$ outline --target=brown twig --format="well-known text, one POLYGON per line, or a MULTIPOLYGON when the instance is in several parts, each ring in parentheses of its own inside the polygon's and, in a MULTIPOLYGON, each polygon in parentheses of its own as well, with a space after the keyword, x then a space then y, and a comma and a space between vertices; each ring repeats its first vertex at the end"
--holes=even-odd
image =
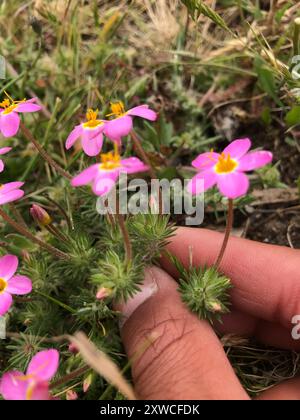
POLYGON ((217 270, 218 270, 224 255, 228 242, 232 228, 233 224, 233 215, 234 217, 233 208, 233 201, 232 199, 228 199, 228 208, 227 221, 226 228, 222 245, 219 253, 214 265, 217 270))

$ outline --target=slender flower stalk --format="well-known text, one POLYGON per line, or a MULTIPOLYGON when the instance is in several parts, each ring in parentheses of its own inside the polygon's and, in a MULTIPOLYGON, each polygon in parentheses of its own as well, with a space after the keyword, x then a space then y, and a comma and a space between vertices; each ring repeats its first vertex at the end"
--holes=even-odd
POLYGON ((228 208, 227 221, 226 228, 222 245, 219 253, 214 265, 217 271, 219 268, 221 263, 227 247, 229 239, 233 224, 234 213, 233 210, 233 201, 232 199, 228 199, 228 208))
POLYGON ((131 263, 133 254, 132 251, 132 247, 128 231, 125 222, 124 217, 120 212, 119 203, 117 199, 116 208, 116 214, 115 216, 120 228, 124 241, 125 253, 126 257, 126 261, 128 265, 131 263))
POLYGON ((131 130, 130 135, 137 153, 138 153, 139 157, 144 161, 149 168, 149 173, 152 179, 156 179, 157 177, 156 173, 148 157, 141 144, 140 140, 135 132, 136 131, 131 130))
POLYGON ((34 235, 27 229, 18 223, 13 220, 9 215, 0 208, 0 216, 19 233, 38 245, 42 248, 53 254, 55 256, 62 259, 69 259, 70 257, 69 255, 39 239, 34 235))
MULTIPOLYGON (((133 129, 130 133, 132 141, 139 156, 146 164, 149 168, 149 172, 151 179, 158 179, 157 176, 156 172, 141 144, 140 140, 134 130, 133 129)), ((162 195, 160 187, 158 192, 159 210, 159 214, 163 214, 163 210, 162 195)))
POLYGON ((46 162, 51 166, 61 175, 65 178, 69 180, 73 179, 72 178, 71 174, 63 169, 57 162, 52 159, 52 158, 46 151, 43 147, 34 137, 28 128, 21 122, 20 121, 20 126, 23 133, 27 140, 31 142, 35 147, 46 162))
POLYGON ((19 224, 27 228, 27 225, 24 219, 21 214, 17 208, 12 201, 10 204, 9 202, 9 207, 13 215, 19 224))

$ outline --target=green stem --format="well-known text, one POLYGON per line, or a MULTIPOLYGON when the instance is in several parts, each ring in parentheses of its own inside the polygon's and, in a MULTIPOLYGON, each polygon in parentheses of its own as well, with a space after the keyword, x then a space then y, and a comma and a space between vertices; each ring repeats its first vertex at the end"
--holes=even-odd
POLYGON ((64 309, 73 314, 77 313, 76 312, 73 308, 54 298, 44 293, 37 290, 34 290, 34 292, 41 296, 46 298, 64 309))
POLYGON ((232 228, 233 224, 233 219, 234 215, 233 210, 233 201, 232 199, 228 199, 228 208, 227 221, 226 228, 222 245, 219 253, 214 265, 217 271, 219 268, 222 260, 226 249, 232 228))
POLYGON ((24 227, 10 218, 11 217, 0 208, 0 216, 19 233, 27 238, 34 243, 35 243, 52 254, 56 257, 63 259, 70 259, 70 256, 67 254, 39 239, 28 230, 24 227))
POLYGON ((52 167, 61 175, 70 181, 73 177, 66 171, 55 161, 52 158, 46 151, 40 143, 35 139, 30 131, 21 121, 20 126, 22 131, 27 140, 33 143, 33 144, 45 161, 52 167))

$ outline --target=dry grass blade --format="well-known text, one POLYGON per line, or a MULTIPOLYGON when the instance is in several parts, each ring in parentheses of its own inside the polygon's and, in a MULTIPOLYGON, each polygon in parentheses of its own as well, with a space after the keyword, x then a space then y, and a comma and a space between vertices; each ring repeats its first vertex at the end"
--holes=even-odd
POLYGON ((123 376, 119 369, 111 359, 103 352, 95 347, 95 345, 88 339, 84 333, 78 332, 73 336, 69 336, 69 340, 77 347, 86 363, 95 370, 98 374, 102 376, 110 383, 114 386, 125 396, 130 400, 137 400, 132 387, 123 376))

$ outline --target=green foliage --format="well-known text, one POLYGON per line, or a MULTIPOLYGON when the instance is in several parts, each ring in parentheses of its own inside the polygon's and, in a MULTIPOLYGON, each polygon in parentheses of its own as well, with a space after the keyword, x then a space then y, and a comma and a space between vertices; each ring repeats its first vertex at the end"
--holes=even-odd
POLYGON ((230 279, 218 272, 215 267, 189 267, 187 270, 175 256, 168 254, 170 259, 174 264, 179 273, 179 290, 182 299, 192 312, 196 313, 200 319, 206 319, 212 323, 216 319, 220 321, 222 314, 229 312, 229 291, 232 286, 230 279))

